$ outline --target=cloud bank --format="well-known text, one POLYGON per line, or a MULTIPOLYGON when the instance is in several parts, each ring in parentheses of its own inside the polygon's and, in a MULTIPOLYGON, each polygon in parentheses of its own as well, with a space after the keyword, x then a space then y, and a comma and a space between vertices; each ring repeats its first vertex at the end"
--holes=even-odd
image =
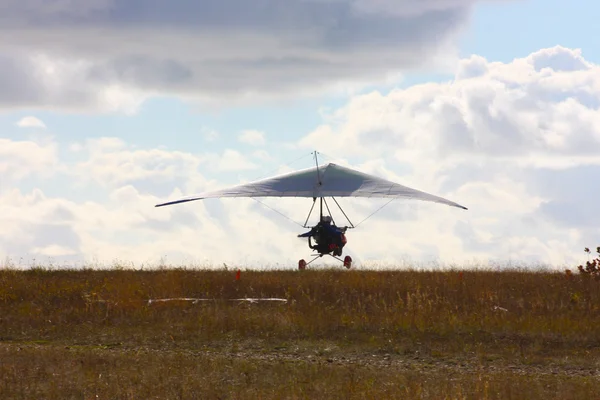
POLYGON ((40 108, 69 110, 134 112, 148 96, 173 94, 212 102, 311 94, 348 84, 382 82, 408 68, 422 67, 440 58, 453 55, 453 42, 466 22, 475 0, 261 0, 257 1, 233 0, 178 1, 112 0, 67 1, 63 0, 7 0, 0 4, 0 108, 40 108))

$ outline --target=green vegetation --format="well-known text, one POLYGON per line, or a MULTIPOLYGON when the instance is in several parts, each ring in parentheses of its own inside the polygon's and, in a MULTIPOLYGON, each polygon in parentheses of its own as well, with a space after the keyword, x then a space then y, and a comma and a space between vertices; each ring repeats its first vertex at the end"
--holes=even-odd
POLYGON ((148 270, 50 270, 35 267, 30 270, 0 269, 0 398, 7 399, 44 398, 48 399, 249 398, 315 398, 574 399, 591 398, 600 392, 600 283, 588 274, 518 271, 367 271, 338 269, 295 271, 242 271, 238 281, 235 271, 172 269, 148 270), (288 302, 260 302, 230 301, 243 298, 284 298, 288 302), (213 300, 195 302, 186 300, 148 302, 160 298, 200 298, 213 300))

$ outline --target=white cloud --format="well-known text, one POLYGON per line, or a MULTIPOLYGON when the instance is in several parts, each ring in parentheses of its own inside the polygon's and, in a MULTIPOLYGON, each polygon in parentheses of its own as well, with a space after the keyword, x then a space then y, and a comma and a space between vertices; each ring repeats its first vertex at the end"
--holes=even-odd
POLYGON ((231 149, 226 149, 221 156, 211 156, 212 160, 216 158, 216 162, 210 166, 215 170, 222 171, 235 171, 250 170, 258 168, 256 164, 248 160, 246 156, 235 150, 231 149))
POLYGON ((0 88, 0 108, 51 108, 134 112, 146 98, 159 94, 176 94, 186 98, 227 104, 259 98, 279 98, 283 96, 315 93, 347 86, 386 81, 394 78, 404 69, 422 67, 433 61, 454 56, 457 52, 452 44, 464 25, 476 0, 429 1, 417 0, 375 1, 351 0, 288 0, 284 2, 250 2, 243 0, 221 0, 162 2, 96 0, 91 2, 26 0, 2 2, 0 13, 0 88))
POLYGON ((455 163, 457 158, 473 157, 534 163, 538 166, 552 166, 576 159, 582 162, 598 160, 595 156, 600 148, 600 119, 596 110, 600 100, 600 67, 587 63, 585 68, 574 71, 540 69, 535 60, 547 59, 546 54, 562 54, 560 65, 564 65, 568 56, 578 61, 580 53, 573 50, 558 47, 539 51, 524 59, 518 59, 508 64, 482 61, 482 57, 473 57, 460 63, 456 80, 445 83, 431 83, 393 90, 387 96, 376 92, 354 97, 347 105, 331 114, 329 123, 321 126, 301 141, 304 147, 330 147, 336 145, 353 154, 377 154, 394 151, 413 162, 419 157, 436 160, 436 164, 442 167, 455 163))
POLYGON ((265 150, 261 149, 262 150, 257 150, 252 153, 252 156, 257 159, 263 162, 268 161, 273 161, 274 157, 270 155, 270 153, 265 150))
POLYGON ((42 128, 42 129, 46 128, 46 126, 43 121, 33 116, 27 116, 22 118, 15 124, 19 127, 26 128, 42 128))
POLYGON ((43 256, 52 257, 70 256, 78 254, 76 250, 67 247, 56 245, 50 245, 42 247, 36 247, 31 251, 35 254, 39 254, 43 256))
POLYGON ((282 259, 297 250, 297 243, 291 230, 275 218, 264 218, 255 208, 253 200, 242 199, 221 204, 214 202, 198 202, 182 207, 153 208, 163 198, 141 194, 134 186, 128 185, 109 191, 109 201, 102 203, 92 201, 74 202, 46 196, 39 189, 27 194, 16 190, 0 197, 0 222, 5 228, 0 234, 0 254, 16 260, 22 257, 26 262, 35 258, 38 262, 54 260, 72 263, 98 262, 107 265, 116 259, 137 264, 148 263, 156 264, 165 255, 170 262, 204 263, 208 262, 212 264, 226 262, 231 265, 238 265, 245 259, 257 266, 263 261, 261 254, 266 251, 282 259))
POLYGON ((32 141, 16 141, 0 138, 0 176, 4 184, 20 180, 31 176, 35 174, 46 176, 52 175, 58 166, 58 156, 56 143, 51 142, 47 143, 40 143, 32 141))
POLYGON ((265 144, 265 133, 260 131, 254 130, 243 130, 238 137, 240 142, 248 144, 255 146, 259 146, 265 144))
POLYGON ((206 165, 217 157, 212 154, 194 154, 184 151, 160 149, 139 149, 116 137, 103 137, 95 139, 89 139, 75 148, 83 157, 69 173, 73 177, 77 178, 77 182, 84 184, 94 184, 109 189, 114 189, 129 184, 135 184, 140 190, 158 195, 166 195, 177 189, 188 191, 194 191, 208 183, 200 171, 201 166, 206 165))
POLYGON ((166 149, 162 148, 144 149, 137 148, 116 137, 104 137, 95 139, 88 139, 84 145, 76 146, 76 150, 80 153, 85 150, 84 159, 76 163, 76 168, 71 169, 69 174, 77 178, 79 183, 99 185, 106 188, 115 189, 125 185, 134 185, 138 190, 156 195, 164 196, 173 195, 174 190, 180 190, 188 193, 216 188, 217 181, 213 179, 208 179, 204 176, 208 174, 248 171, 258 168, 257 164, 249 160, 247 156, 233 149, 226 149, 221 153, 208 152, 197 154, 184 151, 166 149))
POLYGON ((82 144, 80 143, 74 142, 69 145, 69 150, 72 152, 77 153, 83 150, 84 148, 82 144))

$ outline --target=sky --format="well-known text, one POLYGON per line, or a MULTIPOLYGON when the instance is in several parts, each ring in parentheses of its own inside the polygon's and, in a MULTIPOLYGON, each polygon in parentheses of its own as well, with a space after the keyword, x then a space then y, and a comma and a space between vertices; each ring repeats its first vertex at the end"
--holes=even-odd
POLYGON ((344 198, 339 201, 353 223, 367 219, 349 233, 345 253, 353 257, 356 266, 457 265, 469 266, 544 265, 559 269, 572 268, 588 259, 582 249, 599 245, 600 232, 595 183, 600 175, 600 40, 593 30, 600 5, 584 1, 528 0, 219 0, 167 2, 159 0, 7 0, 0 8, 0 264, 24 266, 35 264, 61 266, 162 265, 266 267, 296 267, 299 259, 311 259, 307 242, 298 238, 312 199, 212 199, 158 208, 154 204, 205 191, 226 187, 314 165, 311 151, 318 150, 321 163, 335 162, 466 205, 467 211, 439 204, 408 200, 388 200, 344 198))

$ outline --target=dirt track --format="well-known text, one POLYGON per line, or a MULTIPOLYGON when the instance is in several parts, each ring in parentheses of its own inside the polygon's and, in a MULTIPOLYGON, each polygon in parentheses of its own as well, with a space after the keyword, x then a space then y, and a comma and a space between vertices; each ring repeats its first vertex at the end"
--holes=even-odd
POLYGON ((146 347, 123 346, 119 344, 99 345, 66 345, 8 342, 0 343, 2 353, 27 350, 34 353, 38 350, 51 349, 66 351, 70 350, 117 353, 123 356, 151 354, 155 356, 178 355, 219 359, 233 359, 273 364, 290 363, 310 363, 337 366, 353 366, 369 368, 426 373, 507 373, 523 375, 566 375, 572 377, 600 377, 600 359, 593 365, 577 365, 577 363, 570 363, 568 359, 543 362, 532 362, 502 359, 484 360, 474 356, 456 357, 437 357, 415 354, 403 355, 384 353, 373 353, 345 352, 338 349, 326 349, 313 352, 265 349, 264 348, 233 351, 224 349, 216 350, 209 348, 199 350, 169 346, 161 349, 146 347))

